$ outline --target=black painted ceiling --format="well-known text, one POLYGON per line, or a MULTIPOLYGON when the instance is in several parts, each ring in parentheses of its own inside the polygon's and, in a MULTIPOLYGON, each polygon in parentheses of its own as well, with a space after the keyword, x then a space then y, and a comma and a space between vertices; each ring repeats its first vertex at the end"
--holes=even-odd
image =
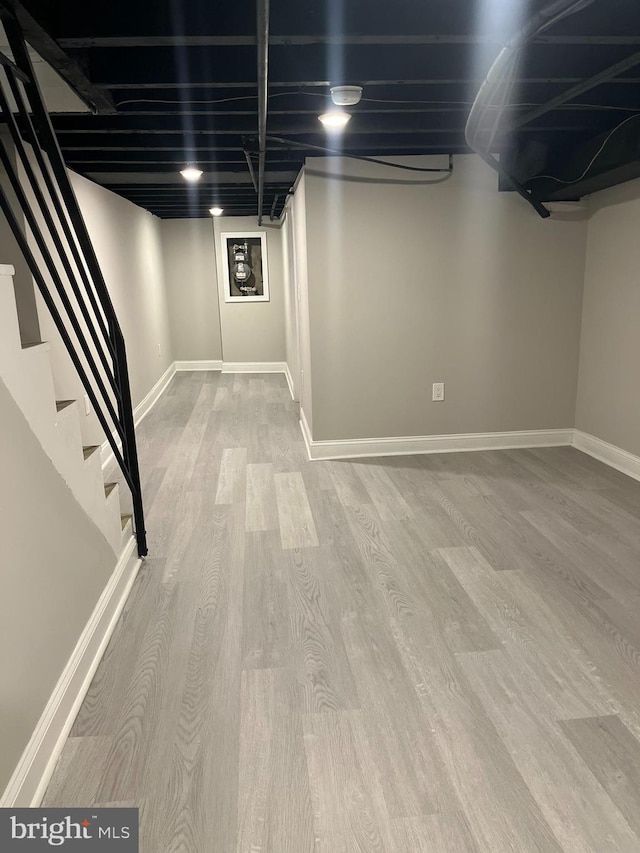
MULTIPOLYGON (((221 205, 229 215, 255 214, 257 201, 244 152, 257 150, 256 5, 250 0, 219 2, 212 0, 115 0, 98 4, 80 0, 23 0, 34 19, 80 67, 94 88, 98 114, 56 114, 53 120, 68 166, 163 217, 205 216, 211 204, 221 205), (187 186, 177 171, 191 161, 206 173, 195 188, 187 186)), ((463 128, 470 105, 499 47, 544 3, 525 0, 334 0, 270 0, 268 133, 306 144, 333 146, 316 117, 329 106, 329 84, 354 83, 364 87, 364 99, 352 109, 352 119, 339 142, 347 152, 378 156, 465 152, 463 128)), ((524 50, 511 100, 514 117, 640 51, 640 4, 634 0, 595 0, 592 5, 558 24, 524 50)), ((522 181, 547 168, 568 175, 608 131, 640 111, 640 53, 624 72, 497 139, 494 148, 519 171, 522 181)), ((319 152, 269 143, 263 215, 278 214, 304 158, 319 152)), ((556 184, 540 194, 565 198, 580 197, 581 185, 560 193, 556 184)), ((637 140, 640 122, 631 121, 623 132, 637 140)), ((617 158, 627 154, 613 140, 617 158)))

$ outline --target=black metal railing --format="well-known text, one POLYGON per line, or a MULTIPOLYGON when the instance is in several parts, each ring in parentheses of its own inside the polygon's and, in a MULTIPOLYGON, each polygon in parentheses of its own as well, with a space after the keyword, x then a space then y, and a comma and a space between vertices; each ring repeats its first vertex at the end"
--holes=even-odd
POLYGON ((147 547, 133 412, 124 338, 53 129, 36 77, 21 27, 11 11, 0 6, 0 14, 13 59, 0 54, 0 123, 6 125, 9 134, 0 134, 0 161, 8 180, 8 186, 0 185, 0 206, 91 403, 132 496, 134 526, 139 556, 147 555, 147 547))

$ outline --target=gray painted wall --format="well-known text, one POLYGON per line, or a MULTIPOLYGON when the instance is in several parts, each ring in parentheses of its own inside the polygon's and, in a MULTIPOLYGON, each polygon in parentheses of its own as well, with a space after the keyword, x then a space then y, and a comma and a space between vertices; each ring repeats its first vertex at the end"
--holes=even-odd
POLYGON ((155 216, 117 195, 78 175, 71 173, 72 181, 126 340, 134 405, 138 404, 173 361, 171 346, 169 316, 165 288, 160 227, 161 221, 155 216))
POLYGON ((222 349, 216 268, 213 235, 213 224, 211 219, 163 220, 161 226, 165 278, 173 348, 173 355, 176 360, 222 360, 222 349))
POLYGON ((223 360, 230 362, 282 362, 286 359, 282 242, 280 230, 276 228, 258 228, 256 217, 219 217, 214 219, 216 239, 216 250, 220 312, 222 331, 223 360), (267 248, 270 294, 270 302, 238 303, 225 303, 224 296, 220 234, 225 231, 244 231, 264 231, 267 235, 267 248))
MULTIPOLYGON (((0 231, 1 263, 12 264, 16 270, 13 280, 21 341, 24 345, 41 341, 33 278, 4 215, 0 213, 0 231)), ((19 210, 7 174, 0 163, 0 182, 11 204, 14 211, 19 210)), ((15 168, 17 156, 8 132, 5 128, 0 133, 3 137, 3 144, 15 168)))
POLYGON ((4 384, 0 379, 0 421, 2 428, 0 447, 0 467, 5 484, 0 501, 0 540, 2 544, 0 615, 0 679, 2 699, 0 705, 0 792, 4 789, 67 662, 114 568, 115 558, 108 544, 80 507, 44 452, 4 384))
POLYGON ((306 175, 302 173, 289 207, 292 220, 292 227, 294 275, 299 297, 296 308, 297 314, 299 350, 299 375, 294 381, 297 387, 301 408, 311 429, 313 428, 312 369, 311 353, 312 349, 309 303, 308 241, 315 240, 315 235, 308 233, 306 190, 307 181, 306 175))
POLYGON ((286 359, 293 385, 295 399, 299 401, 299 356, 297 319, 296 315, 297 305, 297 297, 295 273, 295 251, 293 229, 293 218, 288 198, 281 230, 283 262, 284 309, 285 323, 285 343, 286 359))
MULTIPOLYGON (((173 361, 168 308, 165 289, 160 220, 139 207, 81 176, 69 173, 126 341, 132 396, 134 407, 141 401, 173 361)), ((82 399, 84 391, 46 308, 38 299, 42 338, 50 342, 55 388, 59 399, 82 399)), ((103 433, 93 413, 82 420, 83 437, 86 443, 101 443, 104 439, 103 433)))
MULTIPOLYGON (((586 232, 586 222, 543 221, 514 194, 498 193, 495 173, 475 156, 456 157, 453 179, 435 186, 408 186, 414 175, 336 158, 308 161, 305 180, 313 394, 313 438, 319 440, 565 428, 574 424, 586 232), (432 382, 446 382, 446 402, 431 403, 432 382), (346 174, 356 180, 340 180, 317 175, 320 170, 346 174), (359 182, 366 175, 395 183, 359 182)), ((403 158, 411 164, 443 165, 442 158, 403 158)))
POLYGON ((592 213, 588 225, 588 235, 576 421, 576 428, 640 456, 640 394, 637 377, 640 362, 640 247, 637 230, 640 223, 640 180, 595 194, 591 199, 592 213))

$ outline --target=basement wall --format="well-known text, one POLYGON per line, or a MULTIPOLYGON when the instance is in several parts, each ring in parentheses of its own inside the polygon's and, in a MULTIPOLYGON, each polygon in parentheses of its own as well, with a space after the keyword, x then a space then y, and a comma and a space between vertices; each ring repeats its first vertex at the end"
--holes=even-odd
MULTIPOLYGON (((496 174, 478 158, 471 155, 454 157, 455 169, 451 180, 432 186, 413 186, 406 182, 437 178, 338 158, 307 160, 304 182, 310 327, 309 353, 313 387, 313 439, 328 440, 572 428, 574 423, 587 223, 543 220, 514 193, 498 193, 496 174), (445 402, 431 402, 433 382, 446 382, 445 402)), ((446 165, 446 157, 409 157, 399 162, 430 167, 446 165)))
MULTIPOLYGON (((34 284, 27 264, 19 248, 4 214, 0 213, 0 231, 1 263, 13 265, 15 272, 13 279, 20 335, 23 346, 41 341, 34 284)), ((11 204, 15 206, 15 199, 8 176, 0 163, 0 183, 11 204)), ((0 132, 4 140, 5 147, 15 169, 17 156, 8 131, 5 127, 0 132)))
POLYGON ((286 355, 284 312, 284 296, 282 239, 280 229, 276 227, 258 228, 256 217, 216 217, 214 221, 218 292, 222 330, 222 341, 223 359, 227 362, 284 362, 286 355), (244 231, 263 232, 267 234, 267 259, 269 278, 270 302, 236 303, 224 302, 223 258, 220 249, 220 233, 225 232, 240 232, 244 231))
POLYGON ((0 500, 0 540, 2 544, 2 594, 0 598, 0 678, 2 700, 0 704, 0 793, 5 788, 52 692, 114 568, 115 558, 107 542, 76 501, 28 426, 27 422, 4 383, 0 379, 0 418, 2 437, 0 444, 0 467, 5 485, 0 500))
POLYGON ((161 226, 174 355, 177 360, 223 360, 227 362, 284 362, 286 355, 284 312, 284 280, 282 236, 278 227, 258 227, 256 217, 210 217, 206 219, 178 220, 163 220, 161 226), (266 232, 270 296, 269 302, 228 303, 224 301, 223 270, 221 254, 220 233, 226 231, 266 232))
MULTIPOLYGON (((144 398, 174 360, 170 330, 169 312, 165 287, 160 219, 139 207, 81 176, 71 172, 70 176, 126 341, 132 397, 134 407, 144 398)), ((47 310, 38 298, 42 339, 50 341, 56 393, 59 399, 82 399, 84 391, 47 310)), ((101 443, 105 437, 92 412, 83 422, 83 437, 86 443, 101 443)))
POLYGON ((636 455, 640 455, 640 393, 638 385, 638 367, 640 363, 640 242, 638 238, 638 225, 640 221, 640 181, 636 180, 595 194, 590 200, 592 211, 588 225, 584 297, 576 419, 576 428, 636 455))
MULTIPOLYGON (((309 302, 308 242, 315 239, 315 235, 308 233, 306 191, 307 179, 304 172, 298 181, 294 195, 289 202, 287 216, 290 220, 290 230, 293 249, 291 274, 295 283, 296 299, 293 306, 297 316, 297 357, 292 355, 289 366, 294 378, 294 386, 309 427, 313 427, 312 375, 311 365, 312 349, 309 302)), ((336 317, 334 322, 339 323, 341 319, 336 317)))
POLYGON ((189 219, 161 220, 161 229, 165 279, 170 320, 173 355, 176 360, 222 360, 222 345, 212 219, 189 219))

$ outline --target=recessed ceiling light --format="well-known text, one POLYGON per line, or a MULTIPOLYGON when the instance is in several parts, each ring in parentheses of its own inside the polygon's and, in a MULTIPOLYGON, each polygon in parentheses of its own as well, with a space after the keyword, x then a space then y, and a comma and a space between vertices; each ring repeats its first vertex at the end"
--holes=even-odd
POLYGON ((180 173, 186 181, 193 183, 198 181, 202 177, 203 171, 193 166, 189 166, 184 169, 180 171, 180 173))
POLYGON ((320 121, 327 130, 334 131, 338 131, 343 129, 351 118, 350 114, 340 111, 333 111, 322 114, 318 117, 320 121))
POLYGON ((363 90, 362 87, 353 85, 346 85, 342 86, 335 86, 330 89, 331 98, 334 104, 341 106, 351 106, 357 104, 361 99, 363 90))
POLYGON ((212 216, 221 216, 223 213, 223 208, 219 207, 213 207, 209 209, 209 211, 212 216))

